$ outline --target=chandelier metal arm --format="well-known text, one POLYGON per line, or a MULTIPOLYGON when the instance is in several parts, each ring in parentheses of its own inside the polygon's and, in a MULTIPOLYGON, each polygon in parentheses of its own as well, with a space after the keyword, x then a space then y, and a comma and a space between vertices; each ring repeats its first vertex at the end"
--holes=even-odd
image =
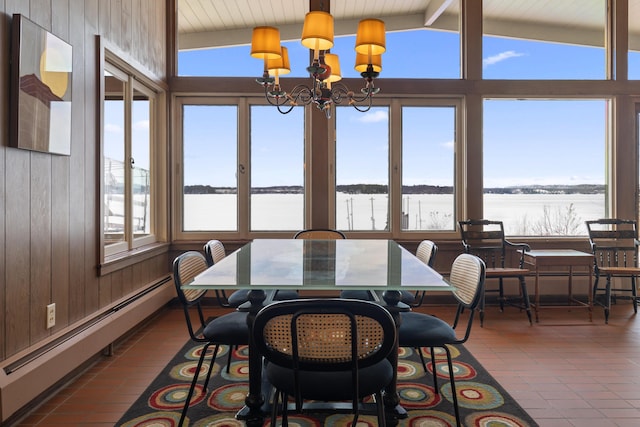
POLYGON ((286 114, 293 110, 294 105, 291 105, 287 108, 283 108, 287 102, 288 98, 286 92, 279 90, 281 89, 270 85, 264 85, 265 93, 265 98, 270 105, 276 106, 279 112, 283 114, 286 114))
POLYGON ((277 107, 278 111, 283 114, 286 114, 292 111, 292 109, 300 103, 307 104, 313 99, 313 93, 311 89, 304 85, 301 84, 294 87, 290 93, 288 93, 281 89, 279 85, 264 85, 265 93, 265 97, 269 104, 277 107), (288 107, 284 107, 288 104, 288 107))
POLYGON ((366 87, 360 90, 361 96, 358 96, 344 84, 340 83, 334 83, 332 86, 332 100, 337 104, 341 104, 343 100, 347 99, 349 105, 353 107, 360 112, 368 112, 372 106, 372 96, 379 91, 372 87, 371 82, 368 82, 366 87), (357 105, 366 101, 366 105, 357 105))

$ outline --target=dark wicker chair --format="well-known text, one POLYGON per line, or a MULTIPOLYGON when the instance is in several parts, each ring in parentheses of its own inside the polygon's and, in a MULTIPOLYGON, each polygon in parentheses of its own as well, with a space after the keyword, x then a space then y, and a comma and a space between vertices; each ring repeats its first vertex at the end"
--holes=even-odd
MULTIPOLYGON (((432 268, 437 254, 438 248, 434 242, 430 240, 422 240, 418 246, 416 252, 416 257, 432 268)), ((425 291, 419 291, 411 292, 409 291, 402 291, 401 301, 406 304, 412 307, 419 307, 424 301, 425 291)))
MULTIPOLYGON (((215 291, 219 306, 236 308, 248 301, 250 289, 241 289, 233 292, 227 297, 225 290, 217 290, 215 291)), ((211 266, 223 259, 226 255, 226 252, 223 243, 218 240, 209 240, 204 246, 205 257, 207 261, 208 266, 211 266)), ((274 300, 280 300, 295 299, 299 297, 296 291, 286 290, 283 291, 277 290, 274 295, 274 300)))
POLYGON ((401 322, 398 332, 399 346, 414 348, 418 350, 425 372, 428 372, 421 347, 430 348, 435 393, 438 393, 436 361, 434 348, 442 348, 446 352, 453 401, 457 425, 461 426, 455 383, 453 363, 450 350, 448 346, 462 344, 468 340, 471 330, 476 309, 482 300, 485 276, 485 263, 479 258, 470 254, 461 254, 453 262, 449 281, 455 288, 453 294, 458 302, 458 307, 455 315, 455 319, 452 325, 434 316, 417 312, 401 312, 401 322), (469 311, 467 325, 464 335, 459 338, 456 333, 456 328, 459 323, 461 314, 465 310, 469 311))
POLYGON ((294 239, 347 239, 344 233, 338 230, 328 229, 308 229, 299 231, 294 235, 294 239))
POLYGON ((636 278, 640 273, 640 268, 638 264, 638 247, 640 243, 638 239, 637 222, 633 220, 617 219, 599 219, 586 221, 591 248, 594 255, 594 269, 595 279, 593 289, 593 302, 604 307, 605 315, 605 322, 608 323, 612 298, 615 302, 619 298, 631 299, 635 313, 637 313, 638 305, 638 300, 636 278), (612 287, 612 278, 628 279, 628 286, 624 288, 618 287, 612 287), (601 276, 606 279, 603 287, 600 281, 601 276), (627 292, 631 295, 619 295, 620 292, 627 292))
POLYGON ((182 254, 176 258, 173 264, 173 270, 174 282, 178 298, 182 305, 190 337, 194 342, 203 344, 197 366, 181 415, 179 425, 183 425, 191 399, 209 347, 213 345, 214 349, 208 368, 203 388, 206 391, 217 354, 221 345, 227 345, 229 354, 227 365, 227 371, 229 371, 230 357, 233 347, 240 345, 248 345, 249 339, 249 330, 247 322, 247 313, 236 311, 214 318, 207 323, 204 316, 201 304, 202 300, 206 294, 207 290, 183 290, 182 286, 192 281, 195 276, 207 268, 206 258, 199 252, 190 251, 182 254), (196 310, 199 325, 194 325, 190 311, 196 310))
MULTIPOLYGON (((220 306, 236 308, 248 301, 248 297, 249 289, 243 289, 241 290, 237 290, 227 296, 225 290, 215 290, 216 297, 220 306)), ((220 261, 226 256, 226 251, 222 242, 214 239, 215 240, 209 240, 204 246, 204 251, 206 260, 209 267, 220 261)))
MULTIPOLYGON (((524 267, 524 252, 530 250, 529 245, 522 243, 513 243, 505 238, 503 222, 483 219, 472 219, 459 222, 460 232, 465 253, 473 254, 479 257, 486 263, 486 279, 498 279, 498 289, 485 290, 484 293, 497 292, 501 312, 506 304, 525 310, 530 324, 532 324, 532 318, 529 295, 526 284, 525 278, 531 271, 524 267), (517 279, 519 283, 519 298, 510 298, 505 295, 504 288, 504 281, 509 278, 517 279), (513 266, 507 265, 508 251, 518 253, 517 265, 513 266)), ((479 308, 481 327, 484 321, 484 313, 485 301, 484 294, 479 308)))
POLYGON ((296 414, 304 412, 307 401, 334 402, 351 401, 351 407, 346 410, 355 414, 351 425, 356 426, 360 410, 360 402, 365 397, 375 395, 378 420, 378 425, 385 426, 384 404, 381 391, 393 380, 394 368, 387 358, 395 350, 396 328, 395 323, 389 312, 380 305, 367 301, 335 299, 301 299, 296 301, 283 301, 266 306, 256 316, 253 329, 253 342, 257 351, 265 358, 265 374, 268 381, 276 390, 273 404, 271 425, 275 425, 278 409, 282 412, 282 425, 287 426, 288 396, 294 397, 296 414))
MULTIPOLYGON (((416 253, 416 257, 432 268, 438 249, 437 246, 432 240, 423 240, 418 246, 416 253)), ((425 292, 417 291, 413 292, 409 291, 401 291, 401 302, 402 302, 412 307, 417 307, 423 304, 425 292)), ((340 294, 341 298, 367 300, 372 301, 373 297, 369 291, 365 290, 344 290, 340 294)))

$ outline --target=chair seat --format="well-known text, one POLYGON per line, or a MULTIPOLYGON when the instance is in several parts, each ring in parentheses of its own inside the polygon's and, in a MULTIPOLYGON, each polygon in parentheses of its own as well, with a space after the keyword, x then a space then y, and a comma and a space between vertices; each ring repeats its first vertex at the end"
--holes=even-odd
POLYGON ((456 341, 456 334, 454 329, 446 322, 438 318, 431 315, 415 312, 403 312, 401 315, 401 323, 398 334, 400 347, 440 347, 448 343, 456 341))
POLYGON ((415 293, 410 291, 401 291, 401 302, 410 305, 414 304, 416 300, 415 293))
POLYGON ((640 275, 640 267, 599 267, 599 272, 604 275, 640 275))
POLYGON ((230 307, 236 308, 248 301, 248 295, 250 291, 249 289, 242 289, 235 291, 229 296, 227 300, 230 307))
POLYGON ((369 291, 365 290, 343 290, 340 294, 340 298, 347 299, 355 299, 360 300, 371 301, 372 297, 369 291))
MULTIPOLYGON (((347 299, 356 299, 360 300, 373 301, 372 295, 369 291, 363 290, 343 290, 340 294, 340 298, 347 299)), ((415 301, 415 294, 410 291, 401 291, 401 302, 411 306, 415 301)))
MULTIPOLYGON (((227 300, 230 307, 236 308, 248 301, 248 295, 251 290, 249 289, 242 289, 233 292, 228 298, 227 300)), ((274 296, 274 300, 286 300, 297 299, 299 296, 297 292, 293 290, 278 290, 274 296)))
POLYGON ((244 345, 248 344, 249 338, 249 332, 247 322, 247 312, 242 312, 234 311, 215 318, 207 324, 203 331, 203 336, 210 341, 218 342, 222 342, 229 345, 244 345))
POLYGON ((517 277, 530 274, 530 269, 510 268, 489 268, 489 266, 486 270, 486 278, 513 277, 517 277))
POLYGON ((299 297, 298 293, 294 290, 277 290, 274 296, 274 300, 281 301, 298 299, 299 297))
MULTIPOLYGON (((300 371, 301 392, 305 399, 323 401, 350 400, 352 396, 352 371, 300 371)), ((393 368, 389 360, 385 359, 373 365, 359 370, 359 393, 361 398, 379 392, 381 382, 388 384, 393 380, 393 368)), ((279 366, 273 363, 268 363, 266 367, 266 375, 270 383, 276 388, 291 396, 295 395, 295 386, 293 370, 279 366)))

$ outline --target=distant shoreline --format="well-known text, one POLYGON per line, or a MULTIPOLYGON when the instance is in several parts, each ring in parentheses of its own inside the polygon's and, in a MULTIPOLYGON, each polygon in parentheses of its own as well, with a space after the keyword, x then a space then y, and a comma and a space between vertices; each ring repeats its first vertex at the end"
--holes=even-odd
MULTIPOLYGON (((605 185, 581 184, 579 185, 538 185, 484 188, 484 194, 605 194, 605 185)), ((388 189, 387 185, 367 184, 355 184, 351 185, 337 185, 335 191, 346 194, 388 194, 388 189)), ((453 186, 416 185, 414 186, 403 186, 403 194, 453 194, 453 186)), ((184 187, 184 194, 236 194, 238 188, 232 187, 214 187, 207 185, 189 185, 184 187)), ((268 187, 255 187, 251 189, 251 194, 303 194, 304 190, 303 186, 270 186, 268 187)))

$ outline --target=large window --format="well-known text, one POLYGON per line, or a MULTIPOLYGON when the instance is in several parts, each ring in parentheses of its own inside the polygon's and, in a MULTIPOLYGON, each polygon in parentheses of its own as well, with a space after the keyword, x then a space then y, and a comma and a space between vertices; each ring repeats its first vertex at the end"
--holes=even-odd
POLYGON ((505 3, 498 0, 483 0, 483 27, 485 34, 483 41, 483 78, 489 79, 606 79, 605 29, 607 0, 594 0, 542 2, 527 2, 526 7, 515 4, 510 8, 505 8, 505 3))
MULTIPOLYGON (((612 216, 637 217, 638 209, 631 200, 638 196, 626 178, 639 176, 630 99, 640 92, 639 69, 638 1, 628 1, 629 18, 607 14, 624 12, 626 1, 588 0, 577 2, 505 2, 493 0, 459 2, 455 0, 430 4, 426 9, 387 19, 387 46, 372 109, 362 114, 344 103, 333 107, 333 118, 325 119, 311 106, 297 106, 287 115, 278 114, 264 99, 261 87, 252 80, 262 74, 263 62, 249 56, 251 25, 232 30, 210 28, 217 37, 205 37, 187 25, 198 21, 195 15, 179 23, 179 76, 171 81, 179 100, 191 94, 210 106, 188 107, 177 114, 176 151, 185 163, 176 165, 177 196, 176 239, 195 240, 220 235, 231 240, 293 235, 291 231, 309 227, 332 227, 362 238, 390 238, 412 241, 424 238, 458 239, 457 221, 468 217, 504 220, 507 235, 528 237, 547 236, 583 243, 586 235, 585 219, 612 216), (206 196, 217 200, 212 206, 195 201, 206 185, 216 189, 206 196), (629 73, 624 76, 624 39, 629 40, 629 73)), ((281 79, 282 90, 290 92, 297 84, 308 84, 309 51, 298 42, 296 24, 280 24, 292 71, 281 79)), ((335 44, 330 53, 339 54, 344 84, 356 92, 362 87, 362 78, 353 70, 353 28, 349 19, 336 26, 335 44)))
POLYGON ((629 1, 628 8, 628 29, 629 27, 628 38, 629 49, 628 56, 628 78, 637 80, 640 79, 640 2, 636 1, 629 1))
POLYGON ((335 225, 340 230, 362 232, 385 232, 397 236, 405 232, 454 231, 456 222, 455 189, 455 156, 458 121, 457 102, 400 99, 388 106, 374 106, 369 112, 363 113, 349 107, 336 108, 336 140, 335 225), (400 118, 394 121, 390 117, 400 118))
POLYGON ((154 196, 155 178, 153 153, 156 118, 156 92, 143 84, 130 73, 107 61, 104 68, 103 128, 102 151, 103 225, 104 256, 112 255, 140 247, 156 240, 155 231, 156 212, 154 196))
POLYGON ((368 113, 362 113, 350 107, 338 107, 336 111, 336 166, 335 221, 337 229, 349 231, 390 231, 389 216, 389 161, 390 155, 389 132, 389 107, 373 107, 368 113))
POLYGON ((238 155, 238 107, 234 105, 209 105, 185 104, 182 109, 183 135, 183 231, 203 231, 207 230, 230 231, 238 231, 238 179, 237 175, 238 155))
POLYGON ((198 233, 202 236, 210 236, 213 232, 246 236, 250 232, 296 231, 303 228, 305 195, 304 176, 305 167, 304 162, 304 108, 295 108, 285 116, 271 106, 247 103, 236 98, 230 99, 195 97, 191 98, 178 98, 178 107, 182 125, 179 131, 183 168, 181 173, 182 197, 177 209, 180 213, 181 225, 177 233, 198 233))
POLYGON ((410 231, 431 231, 454 230, 456 222, 454 189, 455 165, 456 106, 404 106, 402 110, 402 229, 410 231))
POLYGON ((250 167, 251 189, 251 231, 265 231, 300 230, 304 225, 304 108, 295 108, 286 115, 282 115, 272 106, 252 105, 251 110, 251 156, 250 167))
POLYGON ((604 100, 531 100, 496 99, 484 101, 484 213, 486 218, 504 221, 506 233, 511 235, 562 236, 586 235, 585 220, 606 217, 606 158, 607 145, 606 123, 608 102, 604 100))

